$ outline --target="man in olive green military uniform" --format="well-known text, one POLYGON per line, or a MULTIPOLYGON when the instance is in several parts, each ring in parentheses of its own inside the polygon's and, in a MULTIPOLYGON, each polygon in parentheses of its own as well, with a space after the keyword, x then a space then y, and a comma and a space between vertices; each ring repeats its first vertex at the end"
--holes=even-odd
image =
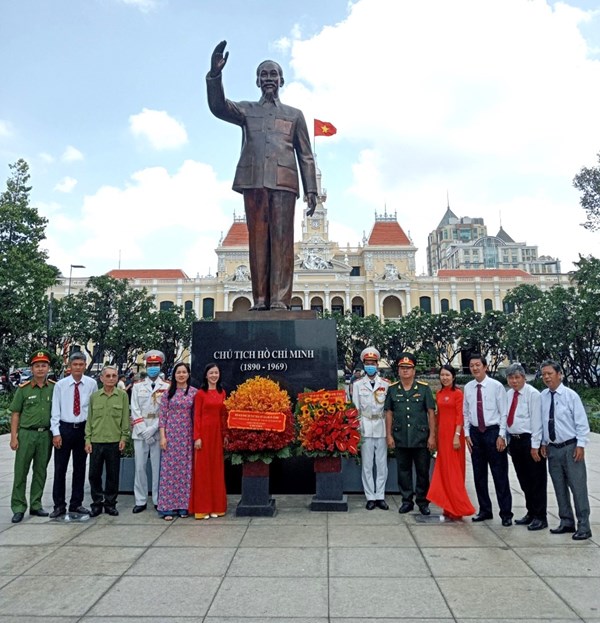
POLYGON ((430 453, 435 450, 435 402, 430 388, 425 382, 415 381, 416 357, 411 353, 401 353, 398 362, 398 374, 401 380, 389 387, 385 402, 387 446, 395 450, 398 473, 398 480, 402 501, 399 512, 405 514, 414 508, 413 495, 421 514, 430 515, 429 502, 426 497, 429 487, 430 453), (416 487, 413 481, 413 464, 416 472, 416 487))
POLYGON ((50 355, 46 350, 39 350, 31 358, 32 379, 18 388, 9 408, 12 413, 11 422, 10 447, 15 452, 14 475, 11 504, 13 514, 12 522, 17 523, 23 520, 27 508, 26 483, 30 467, 33 461, 33 466, 30 493, 30 515, 46 517, 50 514, 43 509, 41 501, 46 479, 47 466, 51 456, 52 440, 50 425, 52 398, 55 383, 46 379, 49 371, 50 355))

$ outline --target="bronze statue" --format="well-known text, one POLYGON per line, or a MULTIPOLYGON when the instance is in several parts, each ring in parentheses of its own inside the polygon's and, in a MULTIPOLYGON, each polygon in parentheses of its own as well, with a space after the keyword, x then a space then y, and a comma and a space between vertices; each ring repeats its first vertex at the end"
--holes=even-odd
POLYGON ((278 96, 279 89, 284 83, 282 70, 277 62, 266 60, 257 67, 257 86, 263 91, 259 102, 233 102, 225 98, 222 82, 222 72, 230 52, 224 53, 227 41, 222 41, 214 49, 211 60, 211 68, 206 78, 209 107, 214 116, 242 127, 242 148, 232 188, 243 195, 249 238, 250 271, 252 282, 253 303, 252 310, 289 310, 292 292, 294 254, 293 243, 294 212, 296 199, 299 195, 298 165, 308 206, 307 215, 313 215, 317 202, 316 169, 305 119, 301 111, 281 103, 278 96))

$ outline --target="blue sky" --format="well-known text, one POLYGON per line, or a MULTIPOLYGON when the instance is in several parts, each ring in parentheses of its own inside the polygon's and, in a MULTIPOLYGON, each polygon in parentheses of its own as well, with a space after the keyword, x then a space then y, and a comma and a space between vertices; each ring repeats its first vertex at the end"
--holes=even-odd
POLYGON ((233 212, 242 213, 242 197, 230 189, 240 144, 240 129, 214 118, 206 105, 205 78, 214 45, 226 38, 230 55, 224 71, 225 92, 231 100, 254 99, 260 95, 254 81, 256 64, 269 57, 282 63, 286 81, 281 100, 304 110, 310 128, 315 116, 338 126, 336 137, 317 140, 318 163, 327 189, 331 239, 356 246, 373 225, 375 211, 397 212, 399 222, 418 248, 417 272, 424 272, 427 237, 445 212, 447 192, 456 215, 484 218, 491 234, 501 225, 516 240, 538 245, 540 254, 558 256, 568 271, 580 253, 597 253, 598 236, 579 226, 586 219, 571 181, 581 167, 595 165, 600 141, 600 1, 484 0, 305 0, 301 2, 173 0, 21 0, 0 5, 0 65, 2 80, 0 107, 0 181, 9 177, 8 165, 22 157, 31 165, 32 201, 49 220, 46 244, 52 261, 67 275, 71 264, 84 264, 77 276, 103 273, 117 267, 120 255, 122 268, 182 268, 191 276, 215 273, 217 240, 231 225, 233 212))

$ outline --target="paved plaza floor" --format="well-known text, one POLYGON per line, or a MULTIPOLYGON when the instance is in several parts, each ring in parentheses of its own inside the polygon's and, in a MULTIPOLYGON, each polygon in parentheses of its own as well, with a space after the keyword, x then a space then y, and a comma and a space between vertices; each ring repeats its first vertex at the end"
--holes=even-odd
MULTIPOLYGON (((89 623, 144 623, 164 621, 199 623, 356 623, 528 621, 562 623, 577 621, 600 623, 600 435, 592 434, 586 456, 594 538, 583 542, 573 542, 570 535, 551 535, 548 530, 532 533, 522 526, 502 527, 499 518, 474 525, 468 518, 459 523, 419 523, 416 514, 398 515, 399 498, 389 495, 390 511, 365 510, 363 496, 349 495, 349 513, 312 513, 307 509, 311 496, 277 496, 277 515, 273 518, 234 518, 237 496, 230 496, 227 517, 205 521, 179 518, 168 524, 152 511, 132 515, 133 496, 119 496, 119 517, 101 516, 83 523, 63 523, 27 515, 21 524, 11 525, 10 499, 13 459, 8 436, 0 436, 0 622, 89 623)), ((511 467, 514 517, 524 514, 524 501, 511 467)), ((555 497, 549 482, 549 527, 558 525, 555 497)), ((51 510, 52 461, 44 498, 44 508, 51 510)), ((472 500, 476 500, 468 461, 467 484, 472 500)))

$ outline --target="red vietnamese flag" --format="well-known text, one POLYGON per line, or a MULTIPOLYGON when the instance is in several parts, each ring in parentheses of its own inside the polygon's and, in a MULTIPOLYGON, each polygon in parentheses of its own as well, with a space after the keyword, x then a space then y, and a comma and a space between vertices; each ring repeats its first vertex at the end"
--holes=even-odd
POLYGON ((321 121, 317 119, 314 119, 314 136, 329 136, 336 135, 337 131, 336 127, 332 124, 328 122, 321 121))

